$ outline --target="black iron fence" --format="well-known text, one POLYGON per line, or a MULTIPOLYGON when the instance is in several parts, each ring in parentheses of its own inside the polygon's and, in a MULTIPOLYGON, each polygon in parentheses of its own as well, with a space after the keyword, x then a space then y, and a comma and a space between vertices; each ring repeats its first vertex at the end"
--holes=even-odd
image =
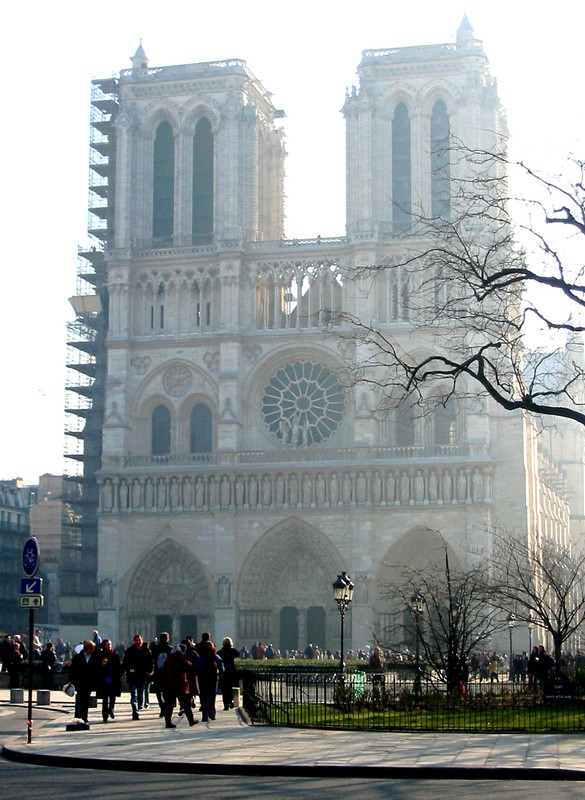
POLYGON ((300 669, 292 671, 242 670, 240 674, 244 706, 255 723, 339 729, 366 729, 416 731, 486 732, 576 732, 585 730, 585 704, 582 691, 576 684, 559 679, 550 681, 545 685, 511 683, 500 676, 496 683, 472 681, 451 692, 427 675, 417 676, 414 670, 396 672, 374 673, 364 670, 350 670, 342 674, 331 669, 309 671, 300 669))

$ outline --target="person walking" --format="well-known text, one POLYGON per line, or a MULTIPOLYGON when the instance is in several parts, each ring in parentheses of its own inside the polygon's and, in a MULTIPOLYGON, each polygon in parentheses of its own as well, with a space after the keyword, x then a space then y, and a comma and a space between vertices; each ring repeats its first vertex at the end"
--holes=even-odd
POLYGON ((221 659, 223 663, 223 673, 220 680, 220 686, 223 702, 224 712, 234 707, 233 696, 233 688, 238 686, 237 679, 237 671, 235 665, 235 659, 239 657, 239 652, 234 646, 231 637, 225 637, 222 643, 222 647, 217 654, 221 659))
POLYGON ((169 642, 169 632, 161 632, 158 643, 153 646, 151 650, 154 666, 153 687, 159 706, 160 711, 159 716, 164 718, 165 710, 163 668, 168 656, 172 652, 172 648, 169 642))
POLYGON ((93 657, 94 663, 96 692, 97 698, 102 700, 102 722, 107 723, 109 718, 114 719, 116 698, 121 696, 121 666, 119 656, 114 650, 110 639, 103 639, 100 646, 95 649, 93 657))
POLYGON ((202 721, 207 722, 216 718, 216 711, 215 704, 219 677, 223 671, 223 664, 210 637, 210 633, 206 632, 202 634, 202 640, 195 646, 199 655, 195 667, 198 684, 202 715, 202 721))
POLYGON ((88 722, 88 716, 90 696, 95 686, 95 681, 94 664, 92 659, 92 655, 95 648, 93 641, 89 640, 84 643, 82 650, 73 657, 69 671, 69 678, 75 689, 75 718, 86 723, 88 722))
POLYGON ((4 655, 6 667, 9 675, 9 689, 20 687, 21 674, 24 663, 24 657, 21 651, 19 642, 12 640, 7 636, 5 640, 5 651, 4 655))
POLYGON ((57 658, 53 644, 49 640, 44 650, 42 650, 40 658, 41 664, 41 688, 51 690, 54 688, 54 674, 57 658))
POLYGON ((163 688, 165 728, 176 728, 176 724, 172 723, 172 714, 177 701, 182 712, 188 720, 191 727, 199 722, 194 716, 191 705, 191 701, 188 671, 190 664, 186 658, 186 645, 176 645, 166 659, 161 671, 161 681, 163 688))
POLYGON ((140 634, 136 634, 133 639, 133 645, 126 650, 122 664, 122 673, 126 675, 131 696, 132 720, 139 720, 139 710, 142 709, 144 701, 144 689, 145 683, 152 676, 154 669, 152 655, 149 649, 143 647, 143 639, 140 634))

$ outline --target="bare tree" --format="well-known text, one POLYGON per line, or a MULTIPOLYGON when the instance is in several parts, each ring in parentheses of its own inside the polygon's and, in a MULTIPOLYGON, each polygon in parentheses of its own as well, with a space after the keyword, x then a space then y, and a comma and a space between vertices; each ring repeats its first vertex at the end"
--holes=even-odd
POLYGON ((494 585, 487 579, 488 571, 482 562, 466 568, 452 567, 447 546, 443 541, 444 561, 442 566, 412 568, 407 566, 401 567, 402 579, 387 587, 387 596, 406 611, 409 630, 415 632, 422 659, 430 669, 429 674, 445 685, 449 692, 458 691, 463 667, 472 652, 488 639, 501 624, 501 613, 491 601, 494 585))
POLYGON ((363 359, 351 378, 372 383, 383 389, 388 400, 407 395, 419 402, 433 395, 432 388, 440 385, 442 402, 453 393, 462 396, 488 395, 506 410, 521 409, 539 415, 561 416, 585 424, 584 361, 580 333, 584 331, 585 287, 585 208, 584 161, 569 161, 570 176, 548 179, 521 163, 509 163, 504 153, 470 151, 461 146, 451 150, 452 166, 451 199, 441 219, 411 215, 412 225, 397 241, 395 257, 357 271, 361 292, 387 272, 396 274, 398 315, 406 329, 417 330, 417 347, 413 350, 411 337, 352 315, 344 315, 367 347, 362 349, 363 359), (510 173, 530 186, 531 199, 508 192, 510 173), (545 344, 530 347, 531 340, 545 344))
POLYGON ((505 531, 495 531, 492 538, 492 550, 490 558, 493 601, 504 611, 514 611, 518 618, 533 622, 536 628, 549 633, 554 645, 554 658, 557 671, 561 669, 563 648, 569 638, 579 630, 585 620, 585 553, 575 555, 570 548, 537 536, 527 539, 505 531))

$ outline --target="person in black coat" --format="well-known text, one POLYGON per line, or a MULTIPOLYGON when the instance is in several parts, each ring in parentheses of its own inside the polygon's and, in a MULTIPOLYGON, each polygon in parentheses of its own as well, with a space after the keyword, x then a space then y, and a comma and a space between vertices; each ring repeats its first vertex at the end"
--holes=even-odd
POLYGON ((88 716, 90 696, 95 687, 95 678, 94 663, 92 656, 95 646, 93 641, 89 640, 84 643, 82 650, 73 657, 69 671, 69 679, 74 686, 76 691, 75 696, 75 718, 87 722, 88 716))
POLYGON ((142 648, 143 640, 141 634, 135 634, 133 641, 133 645, 126 650, 122 664, 122 672, 126 675, 131 696, 132 716, 132 720, 138 720, 139 716, 138 712, 143 707, 144 699, 144 687, 147 680, 151 680, 154 672, 154 665, 152 655, 149 648, 142 648))
POLYGON ((215 702, 219 677, 223 671, 223 662, 217 654, 215 645, 211 642, 209 633, 202 633, 202 640, 195 646, 199 656, 195 665, 195 672, 198 684, 202 715, 202 721, 207 722, 216 718, 215 702))
POLYGON ((53 644, 49 640, 44 650, 42 650, 40 658, 41 662, 41 684, 43 689, 53 690, 54 686, 54 672, 57 658, 53 644))
POLYGON ((9 688, 20 688, 20 678, 23 667, 24 660, 19 643, 14 641, 7 636, 5 640, 4 660, 9 676, 9 688))
POLYGON ((239 657, 239 652, 233 645, 233 640, 229 637, 225 637, 222 643, 222 647, 217 654, 222 660, 224 670, 220 680, 220 687, 222 695, 224 710, 226 711, 234 707, 233 698, 233 688, 237 686, 237 673, 235 665, 235 659, 239 657))
POLYGON ((162 671, 167 658, 171 652, 172 648, 169 643, 169 632, 161 632, 158 643, 154 644, 151 650, 154 668, 153 685, 159 706, 160 712, 160 716, 163 717, 165 713, 164 684, 162 671))
POLYGON ((114 719, 116 698, 121 695, 121 669, 120 658, 113 648, 109 639, 103 639, 101 643, 94 651, 93 657, 95 681, 97 698, 102 700, 102 717, 104 723, 108 722, 108 718, 114 719))

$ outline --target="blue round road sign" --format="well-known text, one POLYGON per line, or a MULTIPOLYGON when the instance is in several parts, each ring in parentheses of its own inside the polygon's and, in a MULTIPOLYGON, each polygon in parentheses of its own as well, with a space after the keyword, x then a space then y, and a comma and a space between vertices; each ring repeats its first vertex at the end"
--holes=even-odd
POLYGON ((22 559, 23 571, 27 577, 33 577, 36 573, 39 567, 40 551, 38 542, 35 537, 29 537, 25 543, 23 548, 22 559))

